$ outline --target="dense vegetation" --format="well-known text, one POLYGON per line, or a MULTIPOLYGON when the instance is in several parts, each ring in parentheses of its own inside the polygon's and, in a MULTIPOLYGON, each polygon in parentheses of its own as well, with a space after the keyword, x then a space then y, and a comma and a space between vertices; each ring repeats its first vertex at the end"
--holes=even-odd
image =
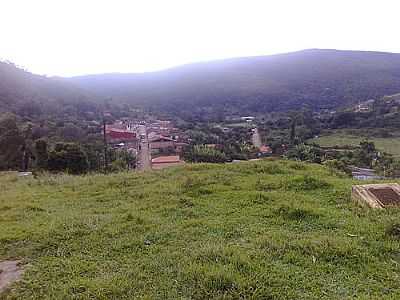
POLYGON ((98 112, 98 106, 89 93, 60 78, 50 78, 33 74, 19 68, 12 63, 0 62, 0 112, 11 112, 26 120, 48 122, 52 119, 57 118, 57 121, 67 121, 68 119, 72 122, 83 120, 95 119, 98 112))
POLYGON ((33 178, 17 178, 13 173, 0 175, 0 259, 19 258, 27 265, 23 279, 2 297, 6 299, 134 299, 176 299, 181 298, 204 299, 326 299, 365 298, 394 299, 400 297, 399 270, 400 244, 398 230, 399 209, 391 209, 374 211, 360 208, 349 200, 352 180, 334 175, 322 166, 286 161, 265 161, 261 162, 222 165, 188 165, 182 168, 146 173, 125 173, 110 175, 72 176, 65 175, 33 178))
MULTIPOLYGON (((138 115, 134 109, 105 100, 97 101, 93 96, 63 79, 40 76, 32 74, 10 63, 0 62, 0 170, 38 170, 67 171, 73 173, 80 173, 90 171, 102 171, 104 164, 104 154, 102 142, 102 132, 103 112, 113 113, 111 118, 115 118, 138 115)), ((109 157, 112 161, 111 169, 118 169, 132 165, 132 157, 128 157, 127 153, 116 153, 110 149, 109 157)))
POLYGON ((263 113, 271 111, 280 111, 307 106, 314 110, 325 108, 333 109, 366 100, 400 92, 400 54, 348 51, 324 50, 306 50, 298 52, 271 56, 241 58, 187 65, 160 72, 141 74, 115 74, 95 75, 72 78, 72 82, 103 97, 112 97, 117 100, 150 106, 157 111, 162 110, 192 120, 200 120, 207 119, 218 120, 222 114, 230 114, 263 113))
MULTIPOLYGON (((108 161, 112 164, 105 167, 105 152, 99 125, 97 132, 85 137, 81 137, 77 136, 78 127, 73 128, 69 128, 70 132, 68 136, 58 135, 57 134, 51 135, 46 131, 43 135, 39 129, 33 122, 23 122, 13 114, 7 113, 0 116, 0 170, 41 171, 65 172, 76 174, 88 172, 110 171, 114 170, 129 169, 134 166, 135 158, 131 153, 124 150, 120 150, 108 148, 107 153, 108 161)), ((62 130, 67 130, 63 126, 62 130)))
POLYGON ((242 126, 242 123, 237 126, 223 127, 224 124, 218 123, 213 124, 197 122, 198 123, 191 123, 180 127, 189 138, 190 144, 185 150, 184 159, 190 162, 223 162, 235 160, 244 160, 254 158, 256 157, 257 151, 251 143, 251 126, 242 126))

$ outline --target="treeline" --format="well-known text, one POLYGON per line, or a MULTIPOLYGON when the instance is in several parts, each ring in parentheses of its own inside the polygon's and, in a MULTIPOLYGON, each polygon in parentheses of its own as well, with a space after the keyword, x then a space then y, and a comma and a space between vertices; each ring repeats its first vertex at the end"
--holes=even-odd
POLYGON ((191 162, 209 162, 213 163, 220 162, 225 162, 235 160, 245 160, 257 157, 258 150, 254 148, 251 142, 251 137, 252 133, 250 127, 235 127, 225 128, 215 124, 203 123, 195 122, 197 123, 188 123, 184 126, 181 127, 190 138, 191 144, 185 149, 184 156, 185 160, 191 162))
POLYGON ((388 100, 392 97, 384 97, 376 99, 370 107, 368 111, 362 112, 358 112, 349 110, 337 112, 330 117, 326 117, 321 120, 323 123, 325 128, 337 129, 346 128, 376 128, 380 130, 375 132, 384 136, 381 137, 388 137, 390 134, 390 129, 400 129, 400 96, 398 96, 396 100, 388 100))
POLYGON ((347 150, 323 149, 317 145, 301 144, 293 146, 284 156, 290 159, 299 160, 309 162, 323 164, 329 167, 329 168, 338 170, 351 175, 351 166, 355 166, 365 168, 370 168, 374 169, 381 175, 389 177, 400 177, 400 161, 391 155, 387 153, 378 150, 373 142, 366 140, 360 142, 359 147, 347 150))
MULTIPOLYGON (((93 135, 89 142, 88 138, 82 141, 77 137, 71 137, 71 141, 62 140, 58 137, 35 134, 33 123, 18 123, 18 119, 14 114, 7 113, 0 116, 0 170, 40 171, 61 172, 67 172, 73 174, 80 174, 88 172, 111 171, 134 168, 136 159, 134 155, 124 150, 115 150, 108 147, 105 153, 101 137, 101 134, 93 135), (105 166, 105 155, 107 155, 109 164, 105 166)), ((76 134, 75 130, 71 130, 71 134, 76 134)))

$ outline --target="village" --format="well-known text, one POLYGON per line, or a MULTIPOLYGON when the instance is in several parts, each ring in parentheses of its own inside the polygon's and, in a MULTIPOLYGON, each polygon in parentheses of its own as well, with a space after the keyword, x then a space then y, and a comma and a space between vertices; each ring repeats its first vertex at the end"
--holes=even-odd
POLYGON ((126 119, 116 121, 112 124, 107 124, 105 132, 107 144, 114 149, 125 149, 131 153, 137 158, 136 163, 136 168, 140 170, 157 169, 173 166, 180 165, 184 163, 181 157, 183 147, 188 146, 188 138, 182 135, 181 131, 173 126, 170 121, 156 120, 148 122, 144 121, 133 121, 126 119))
MULTIPOLYGON (((184 156, 184 151, 191 145, 197 144, 185 131, 179 128, 175 127, 172 121, 155 119, 147 120, 132 120, 126 118, 114 121, 112 124, 106 124, 104 131, 106 144, 114 150, 124 149, 136 157, 136 163, 135 168, 142 171, 151 170, 157 170, 169 167, 181 165, 185 163, 184 156)), ((263 144, 256 126, 249 126, 248 132, 250 137, 248 143, 254 147, 256 154, 255 159, 259 159, 260 157, 272 155, 272 151, 270 147, 263 144)), ((209 149, 218 149, 221 145, 217 144, 207 143, 202 145, 209 149)), ((253 117, 242 117, 242 121, 252 123, 254 119, 253 117)), ((229 128, 223 128, 224 132, 229 131, 229 128)), ((230 162, 237 162, 241 160, 234 160, 230 162)))

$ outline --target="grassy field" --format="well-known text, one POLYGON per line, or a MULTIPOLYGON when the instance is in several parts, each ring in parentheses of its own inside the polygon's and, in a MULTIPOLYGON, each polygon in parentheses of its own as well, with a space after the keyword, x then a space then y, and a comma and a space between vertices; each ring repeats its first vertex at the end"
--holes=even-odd
POLYGON ((0 176, 0 259, 22 259, 27 265, 23 279, 2 295, 0 299, 346 299, 350 298, 371 299, 400 299, 400 242, 394 229, 390 235, 388 229, 399 220, 400 213, 398 209, 375 211, 358 207, 350 201, 350 190, 353 180, 335 176, 322 166, 286 161, 263 161, 225 165, 192 165, 156 172, 84 176, 50 176, 38 178, 18 178, 12 174, 0 176))
MULTIPOLYGON (((365 139, 365 137, 361 136, 350 135, 345 133, 339 133, 336 133, 309 140, 309 142, 314 142, 322 146, 329 147, 350 145, 351 146, 358 146, 361 141, 365 139)), ((391 138, 370 138, 369 140, 374 142, 377 148, 388 153, 392 154, 397 157, 400 156, 400 138, 396 137, 391 138)))

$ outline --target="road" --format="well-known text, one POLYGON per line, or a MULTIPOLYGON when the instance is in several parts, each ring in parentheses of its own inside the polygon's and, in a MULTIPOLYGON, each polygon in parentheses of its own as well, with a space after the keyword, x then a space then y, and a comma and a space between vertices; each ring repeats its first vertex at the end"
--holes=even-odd
POLYGON ((254 146, 254 147, 259 148, 262 146, 262 143, 260 135, 258 131, 258 128, 255 128, 252 136, 252 142, 254 146))
POLYGON ((140 138, 139 144, 138 155, 137 165, 137 169, 141 171, 146 171, 151 170, 151 157, 149 143, 147 135, 147 130, 145 125, 139 125, 138 130, 138 134, 140 138))

